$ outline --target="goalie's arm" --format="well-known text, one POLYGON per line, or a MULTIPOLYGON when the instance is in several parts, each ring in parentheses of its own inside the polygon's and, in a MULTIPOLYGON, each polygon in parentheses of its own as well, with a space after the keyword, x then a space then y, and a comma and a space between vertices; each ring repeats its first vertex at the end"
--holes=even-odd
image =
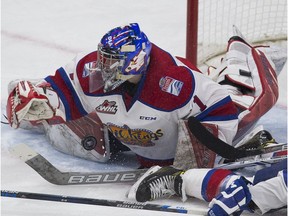
POLYGON ((66 122, 67 121, 74 120, 82 117, 88 114, 87 107, 85 107, 83 99, 78 93, 75 86, 74 82, 71 78, 70 74, 65 69, 61 67, 56 71, 55 75, 46 77, 45 81, 51 85, 51 86, 58 95, 65 109, 66 122))

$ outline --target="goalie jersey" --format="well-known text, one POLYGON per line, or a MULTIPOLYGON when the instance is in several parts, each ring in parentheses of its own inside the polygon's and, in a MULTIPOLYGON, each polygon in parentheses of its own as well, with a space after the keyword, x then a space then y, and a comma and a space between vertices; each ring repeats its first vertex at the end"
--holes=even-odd
POLYGON ((178 121, 182 119, 187 119, 191 116, 196 116, 199 121, 217 125, 219 138, 231 144, 237 130, 238 122, 238 112, 226 89, 206 76, 200 73, 198 69, 191 65, 184 59, 178 58, 172 56, 153 44, 148 69, 137 85, 133 95, 129 94, 129 90, 133 89, 127 81, 112 91, 104 93, 103 88, 95 88, 98 82, 92 71, 86 68, 90 65, 96 64, 97 58, 97 51, 83 55, 79 55, 70 63, 64 67, 59 68, 56 72, 54 76, 48 76, 45 79, 57 93, 63 105, 66 121, 72 121, 95 111, 101 120, 108 128, 115 138, 128 147, 141 158, 148 161, 167 161, 172 162, 175 154, 178 136, 178 121))

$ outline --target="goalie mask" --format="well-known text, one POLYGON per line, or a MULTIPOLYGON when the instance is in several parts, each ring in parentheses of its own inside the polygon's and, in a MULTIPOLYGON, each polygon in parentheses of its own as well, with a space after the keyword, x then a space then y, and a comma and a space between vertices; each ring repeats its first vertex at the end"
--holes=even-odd
MULTIPOLYGON (((110 91, 120 86, 123 82, 136 76, 141 75, 146 71, 149 61, 150 52, 152 46, 146 35, 141 31, 137 23, 134 23, 121 27, 114 28, 104 35, 99 44, 98 47, 97 59, 95 72, 101 72, 102 78, 104 82, 104 92, 110 91)), ((93 77, 99 80, 99 73, 98 76, 93 77)), ((90 82, 91 86, 93 85, 93 82, 90 82)))

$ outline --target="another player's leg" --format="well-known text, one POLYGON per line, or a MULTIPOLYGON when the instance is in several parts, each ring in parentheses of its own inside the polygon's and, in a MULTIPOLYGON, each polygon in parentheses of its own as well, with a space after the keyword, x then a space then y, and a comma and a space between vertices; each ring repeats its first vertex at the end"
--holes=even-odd
POLYGON ((187 196, 191 196, 207 201, 211 201, 219 192, 224 187, 225 189, 226 184, 230 183, 239 178, 239 176, 233 174, 231 171, 222 169, 190 169, 187 171, 180 170, 172 167, 173 166, 163 167, 161 168, 158 166, 152 170, 152 173, 149 169, 132 187, 128 193, 128 198, 136 199, 137 201, 142 202, 153 200, 161 198, 166 198, 175 195, 180 196, 183 202, 187 199, 187 196))

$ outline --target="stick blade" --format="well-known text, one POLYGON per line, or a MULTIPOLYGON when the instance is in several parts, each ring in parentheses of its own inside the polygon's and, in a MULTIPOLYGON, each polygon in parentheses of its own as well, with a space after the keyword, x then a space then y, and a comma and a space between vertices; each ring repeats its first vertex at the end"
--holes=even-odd
POLYGON ((9 151, 15 156, 19 158, 25 162, 37 156, 39 154, 36 152, 31 148, 25 144, 20 144, 16 146, 9 151))
POLYGON ((41 155, 25 144, 20 144, 10 149, 11 154, 19 158, 23 161, 34 170, 47 181, 53 184, 60 185, 66 184, 68 176, 68 174, 67 173, 63 173, 59 170, 41 155))

